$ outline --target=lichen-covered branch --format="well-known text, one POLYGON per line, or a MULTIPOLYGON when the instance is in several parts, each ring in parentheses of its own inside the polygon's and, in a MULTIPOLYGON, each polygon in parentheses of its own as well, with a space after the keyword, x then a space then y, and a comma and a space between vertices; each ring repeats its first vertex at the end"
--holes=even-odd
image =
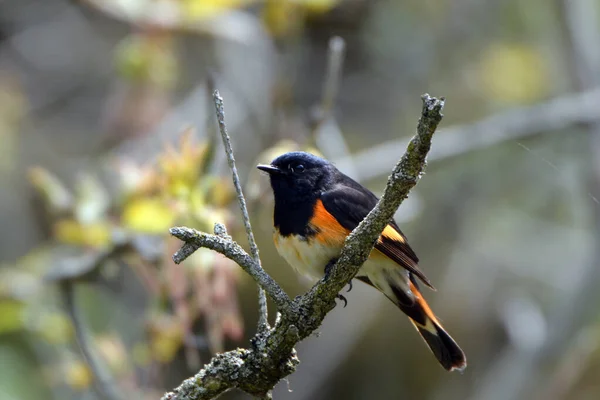
POLYGON ((174 254, 173 259, 175 263, 179 264, 197 250, 202 247, 210 249, 220 253, 237 263, 247 273, 255 280, 260 287, 266 291, 278 307, 280 311, 288 309, 291 302, 288 296, 281 288, 254 260, 245 250, 228 235, 224 226, 220 224, 215 224, 215 235, 200 232, 186 227, 174 227, 170 229, 170 233, 186 243, 174 254))
MULTIPOLYGON (((416 134, 410 142, 406 151, 390 175, 384 194, 378 204, 348 237, 339 259, 327 277, 322 279, 309 291, 279 309, 280 315, 273 328, 265 332, 259 332, 251 341, 249 349, 239 349, 217 355, 196 375, 186 380, 172 392, 165 394, 162 400, 192 400, 211 399, 230 389, 236 388, 263 399, 279 381, 293 372, 299 362, 294 347, 299 341, 307 337, 319 327, 328 312, 335 308, 335 297, 353 277, 368 257, 377 239, 399 206, 417 182, 424 170, 433 134, 442 118, 444 100, 433 98, 426 94, 422 97, 423 107, 416 134)), ((220 252, 240 264, 274 300, 279 296, 280 288, 239 246, 226 237, 205 234, 186 228, 174 228, 170 231, 185 242, 183 249, 174 256, 180 262, 183 256, 191 254, 192 248, 207 247, 220 252)))
POLYGON ((422 96, 423 104, 422 113, 418 123, 416 134, 409 143, 406 151, 389 176, 386 188, 383 195, 377 205, 348 237, 339 259, 333 268, 328 280, 323 280, 309 291, 319 293, 332 300, 354 276, 360 267, 367 259, 377 239, 403 201, 408 195, 411 189, 415 186, 424 170, 426 163, 426 157, 430 149, 432 136, 443 116, 441 112, 443 108, 445 99, 433 98, 426 94, 422 96))

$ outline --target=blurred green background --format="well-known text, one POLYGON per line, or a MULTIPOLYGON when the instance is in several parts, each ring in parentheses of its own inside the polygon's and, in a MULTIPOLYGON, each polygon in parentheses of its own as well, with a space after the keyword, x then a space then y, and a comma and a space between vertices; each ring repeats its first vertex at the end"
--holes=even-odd
MULTIPOLYGON (((222 222, 245 247, 246 242, 221 144, 218 140, 211 94, 211 81, 225 98, 227 121, 265 269, 293 296, 308 289, 277 254, 271 241, 272 199, 267 180, 253 167, 291 149, 319 152, 378 194, 416 125, 423 93, 446 97, 445 117, 435 137, 426 175, 396 215, 438 292, 424 292, 439 317, 467 354, 470 365, 463 375, 442 370, 405 317, 377 292, 358 282, 347 296, 350 305, 332 310, 318 334, 299 344, 299 370, 275 388, 274 399, 354 399, 599 399, 600 389, 600 172, 600 0, 2 0, 0 8, 0 399, 101 399, 102 388, 111 388, 122 398, 156 399, 199 369, 215 352, 248 345, 257 324, 256 285, 236 266, 210 251, 200 251, 179 267, 170 261, 179 241, 168 236, 168 227, 180 224, 211 232, 214 222, 222 222), (97 366, 93 370, 77 344, 86 338, 97 366)), ((222 398, 245 399, 246 395, 232 391, 222 398)))

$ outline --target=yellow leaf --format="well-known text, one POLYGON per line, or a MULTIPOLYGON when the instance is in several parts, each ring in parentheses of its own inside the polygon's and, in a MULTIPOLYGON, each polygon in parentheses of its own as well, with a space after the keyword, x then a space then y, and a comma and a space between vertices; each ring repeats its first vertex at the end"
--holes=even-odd
POLYGON ((479 66, 480 78, 483 88, 489 96, 497 100, 510 103, 530 103, 544 96, 547 91, 547 81, 548 71, 543 57, 534 47, 521 44, 496 43, 490 46, 484 53, 479 66))
POLYGON ((21 303, 16 301, 10 300, 0 300, 0 334, 12 333, 21 330, 23 327, 23 311, 25 306, 21 303))
POLYGON ((89 387, 92 381, 92 375, 89 369, 86 364, 81 361, 72 361, 67 364, 65 374, 65 380, 68 385, 73 389, 78 390, 83 390, 89 387))
POLYGON ((56 312, 49 312, 51 313, 46 313, 41 316, 38 322, 37 330, 39 335, 47 342, 54 345, 68 343, 71 339, 73 332, 72 326, 69 319, 64 314, 56 312))
POLYGON ((127 357, 127 352, 121 339, 116 335, 112 335, 107 335, 97 336, 95 341, 98 352, 104 359, 111 370, 118 375, 123 375, 129 367, 127 357))
POLYGON ((215 207, 225 207, 229 205, 234 198, 235 194, 233 186, 230 179, 225 179, 215 176, 205 175, 200 180, 193 193, 194 199, 194 207, 198 204, 201 199, 215 207))
POLYGON ((134 344, 132 351, 132 357, 135 364, 139 366, 144 367, 149 366, 152 360, 151 355, 150 349, 146 343, 142 342, 138 342, 134 344))
POLYGON ((164 153, 159 158, 159 164, 165 184, 166 189, 168 193, 179 197, 188 195, 199 178, 203 168, 205 158, 210 156, 210 146, 206 143, 196 143, 193 139, 194 133, 192 129, 187 129, 181 137, 179 147, 177 150, 171 145, 167 146, 164 153))
POLYGON ((160 335, 153 338, 151 343, 152 353, 156 360, 162 363, 168 363, 173 360, 182 343, 182 341, 172 337, 160 335))
POLYGON ((50 212, 55 213, 60 213, 68 211, 73 206, 73 199, 71 194, 58 178, 45 169, 40 167, 31 167, 28 172, 28 176, 29 180, 33 186, 42 196, 50 212))
POLYGON ((198 19, 209 18, 229 10, 239 8, 255 2, 257 0, 184 0, 182 6, 187 19, 198 19))
POLYGON ((277 37, 287 35, 296 32, 300 29, 303 17, 302 11, 297 3, 287 0, 268 0, 263 10, 262 16, 263 22, 271 34, 277 37))
POLYGON ((128 228, 142 233, 159 234, 165 234, 173 224, 175 217, 174 213, 162 200, 155 198, 139 198, 133 199, 125 205, 122 217, 124 225, 128 228))
POLYGON ((315 14, 322 14, 328 12, 341 2, 341 0, 295 0, 296 3, 300 4, 309 12, 315 14))
POLYGON ((182 324, 173 315, 156 315, 150 320, 148 325, 150 336, 150 349, 154 359, 162 363, 167 363, 172 361, 183 342, 184 334, 182 324))
POLYGON ((130 196, 151 194, 159 191, 161 187, 159 178, 157 172, 153 168, 146 166, 140 166, 128 160, 119 160, 116 164, 117 171, 119 176, 121 190, 124 196, 130 196))
POLYGON ((108 222, 103 222, 101 221, 87 224, 83 224, 73 219, 64 219, 57 222, 54 226, 54 237, 62 243, 75 245, 97 247, 101 247, 111 242, 111 228, 108 222))
POLYGON ((115 62, 118 73, 124 78, 133 82, 137 82, 152 83, 164 88, 169 88, 175 83, 178 77, 179 68, 177 58, 174 53, 172 44, 168 35, 150 35, 138 34, 126 38, 119 44, 115 53, 115 62))

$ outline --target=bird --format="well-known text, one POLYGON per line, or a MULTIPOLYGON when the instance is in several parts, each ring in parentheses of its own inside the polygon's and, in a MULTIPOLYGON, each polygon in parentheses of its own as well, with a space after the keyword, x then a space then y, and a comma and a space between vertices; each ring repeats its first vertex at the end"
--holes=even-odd
MULTIPOLYGON (((274 227, 274 242, 278 252, 295 271, 315 282, 327 274, 327 270, 339 257, 346 238, 377 204, 379 198, 375 194, 339 170, 330 161, 307 152, 295 151, 280 155, 269 164, 259 164, 256 168, 268 174, 274 197, 273 223, 274 227)), ((443 327, 426 301, 419 287, 421 283, 434 290, 433 285, 418 266, 419 259, 408 243, 406 237, 392 218, 378 239, 367 261, 361 266, 355 278, 380 291, 400 309, 410 320, 443 368, 449 371, 464 371, 467 365, 465 353, 443 327)))

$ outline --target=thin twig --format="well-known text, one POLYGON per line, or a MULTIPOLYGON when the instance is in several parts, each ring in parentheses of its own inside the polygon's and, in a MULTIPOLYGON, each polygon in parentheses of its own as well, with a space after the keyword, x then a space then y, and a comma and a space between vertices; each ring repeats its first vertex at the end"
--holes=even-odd
MULTIPOLYGON (((310 291, 289 303, 289 307, 282 307, 274 328, 254 337, 251 349, 238 349, 217 355, 195 376, 186 380, 172 392, 165 394, 161 400, 195 400, 212 399, 233 388, 238 388, 256 397, 265 398, 278 382, 293 372, 299 362, 293 347, 301 340, 313 333, 320 325, 325 317, 335 306, 335 299, 338 293, 357 272, 360 267, 367 259, 377 239, 403 200, 418 181, 425 168, 425 160, 430 148, 432 136, 441 120, 444 101, 424 95, 422 112, 415 136, 390 176, 383 196, 371 212, 348 237, 338 261, 327 278, 321 279, 310 291)), ((223 226, 215 230, 216 235, 210 235, 185 228, 172 228, 170 232, 186 242, 174 258, 178 260, 192 252, 192 248, 207 247, 225 254, 245 269, 274 300, 280 287, 236 244, 223 234, 223 226)))
MULTIPOLYGON (((252 257, 255 263, 262 269, 258 248, 255 241, 247 208, 236 166, 232 148, 225 121, 225 116, 223 100, 218 90, 214 90, 213 96, 219 128, 227 156, 228 163, 232 173, 232 177, 243 219, 252 257)), ((259 287, 258 291, 259 303, 259 314, 258 329, 260 333, 269 329, 268 318, 268 313, 266 295, 263 289, 259 287)))
POLYGON ((208 234, 184 227, 174 227, 170 229, 170 233, 174 236, 185 242, 181 249, 174 254, 173 259, 175 263, 180 263, 198 249, 202 247, 211 249, 220 253, 232 260, 242 267, 242 269, 252 277, 262 289, 266 291, 275 303, 280 311, 286 311, 290 306, 290 300, 286 293, 281 288, 244 249, 227 234, 224 226, 220 224, 215 224, 215 235, 208 234))
POLYGON ((93 355, 92 346, 75 302, 74 283, 72 280, 64 280, 60 286, 64 299, 67 311, 73 325, 77 341, 82 354, 95 379, 95 386, 98 393, 102 398, 109 400, 120 400, 121 398, 117 390, 117 387, 110 374, 102 363, 93 355))

